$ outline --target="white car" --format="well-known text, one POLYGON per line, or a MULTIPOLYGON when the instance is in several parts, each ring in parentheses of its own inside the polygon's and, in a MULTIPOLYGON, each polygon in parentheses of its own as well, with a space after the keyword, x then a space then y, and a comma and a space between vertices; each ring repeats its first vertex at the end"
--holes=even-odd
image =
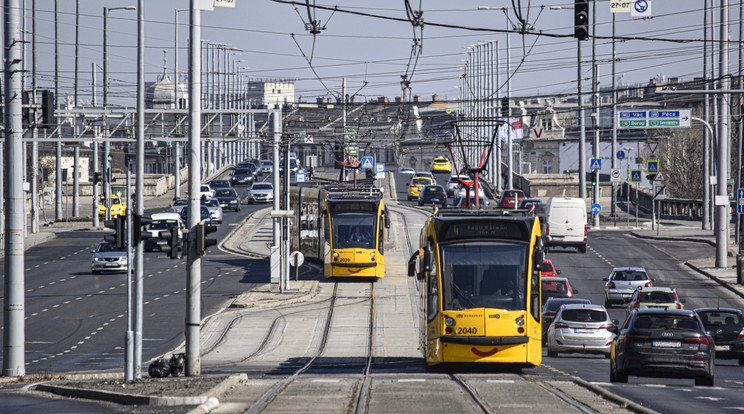
POLYGON ((608 308, 614 304, 627 304, 630 300, 637 287, 651 287, 654 279, 650 278, 644 268, 638 267, 618 267, 613 268, 609 276, 602 279, 605 283, 605 307, 608 308))
POLYGON ((118 249, 115 243, 102 241, 90 252, 94 254, 91 259, 91 272, 94 274, 99 274, 103 272, 127 272, 128 261, 126 249, 118 249))
POLYGON ((267 202, 265 203, 273 202, 274 189, 272 183, 261 182, 259 183, 255 183, 251 189, 248 193, 248 203, 252 204, 255 202, 267 202))
POLYGON ((187 207, 189 202, 187 198, 181 198, 183 199, 178 199, 174 201, 174 203, 170 206, 169 210, 170 212, 179 213, 185 208, 187 207))
POLYGON ((401 168, 399 171, 399 173, 407 175, 411 175, 415 174, 415 170, 412 168, 401 168))
POLYGON ((201 186, 200 184, 200 189, 199 198, 202 199, 206 197, 206 198, 210 198, 214 197, 214 191, 210 186, 206 184, 202 184, 201 186))
POLYGON ((201 205, 206 206, 209 211, 211 218, 212 223, 220 224, 223 220, 223 210, 220 205, 219 200, 215 198, 207 198, 201 200, 201 205))
POLYGON ((615 335, 607 329, 617 325, 618 321, 612 320, 604 307, 591 304, 565 304, 560 307, 553 322, 547 330, 547 356, 556 357, 558 352, 585 353, 594 353, 603 354, 606 358, 610 357, 611 343, 615 335))
POLYGON ((152 214, 151 219, 152 221, 146 230, 150 233, 151 238, 145 240, 145 251, 160 251, 159 245, 166 244, 165 240, 160 238, 160 231, 167 231, 174 226, 178 228, 179 239, 184 238, 181 231, 184 226, 178 213, 174 212, 167 212, 165 213, 158 213, 152 214))

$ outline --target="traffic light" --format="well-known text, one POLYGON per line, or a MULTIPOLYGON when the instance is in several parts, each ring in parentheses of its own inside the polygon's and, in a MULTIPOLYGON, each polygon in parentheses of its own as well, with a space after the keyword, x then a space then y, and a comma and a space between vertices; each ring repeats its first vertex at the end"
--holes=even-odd
POLYGON ((646 177, 647 181, 653 183, 657 174, 658 173, 649 173, 651 174, 647 174, 646 177))
POLYGON ((575 0, 574 12, 575 28, 574 37, 580 40, 587 40, 589 36, 588 27, 589 29, 589 6, 587 0, 575 0))
POLYGON ((501 102, 501 116, 506 118, 509 114, 509 99, 506 97, 502 97, 501 102))
POLYGON ((208 247, 216 245, 217 241, 214 239, 207 239, 206 236, 210 233, 216 232, 216 227, 207 225, 203 222, 199 222, 196 227, 196 234, 197 252, 199 255, 203 255, 208 247))
POLYGON ((161 245, 161 251, 167 253, 171 259, 177 259, 178 257, 179 244, 180 244, 179 230, 177 226, 173 226, 168 229, 170 230, 159 231, 159 237, 167 241, 166 245, 161 245))
POLYGON ((111 220, 106 220, 104 224, 106 228, 114 229, 114 235, 105 235, 104 240, 108 242, 115 243, 118 249, 124 249, 126 246, 126 216, 120 216, 115 219, 111 220))
POLYGON ((133 219, 133 233, 134 245, 138 245, 141 241, 152 238, 151 233, 146 229, 153 221, 149 218, 143 217, 137 214, 134 214, 133 219))
POLYGON ((94 172, 93 175, 93 184, 97 184, 101 182, 102 178, 102 173, 100 172, 94 172))
POLYGON ((596 187, 598 183, 598 171, 594 170, 596 171, 592 171, 590 176, 591 180, 591 183, 592 187, 596 187))
POLYGON ((55 105, 54 92, 47 90, 41 90, 42 98, 42 124, 47 127, 56 125, 56 120, 54 116, 55 105))

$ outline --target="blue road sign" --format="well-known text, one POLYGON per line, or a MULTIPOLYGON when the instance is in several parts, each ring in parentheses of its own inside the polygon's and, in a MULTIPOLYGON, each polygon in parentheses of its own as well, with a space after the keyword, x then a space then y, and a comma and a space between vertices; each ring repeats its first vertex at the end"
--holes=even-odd
POLYGON ((591 206, 591 210, 593 214, 598 214, 601 212, 601 208, 600 204, 596 203, 591 206))
POLYGON ((601 159, 597 159, 593 158, 590 161, 590 169, 593 170, 601 170, 601 159))
POLYGON ((375 166, 376 173, 385 173, 385 164, 383 163, 376 163, 375 166))
POLYGON ((362 168, 367 168, 371 169, 374 168, 373 157, 369 156, 366 156, 362 158, 362 168))
POLYGON ((623 160, 624 159, 626 154, 625 153, 625 152, 621 150, 616 153, 616 156, 619 160, 623 160))
POLYGON ((737 212, 740 214, 744 214, 744 189, 738 189, 737 194, 737 212))
POLYGON ((659 161, 657 160, 648 160, 647 163, 647 172, 650 174, 654 174, 659 172, 659 167, 658 169, 659 161))
POLYGON ((306 180, 306 174, 304 173, 296 173, 295 178, 295 182, 305 182, 306 180))
POLYGON ((631 171, 631 179, 630 181, 634 183, 640 183, 642 180, 642 174, 641 176, 642 170, 640 169, 634 169, 632 170, 631 171))

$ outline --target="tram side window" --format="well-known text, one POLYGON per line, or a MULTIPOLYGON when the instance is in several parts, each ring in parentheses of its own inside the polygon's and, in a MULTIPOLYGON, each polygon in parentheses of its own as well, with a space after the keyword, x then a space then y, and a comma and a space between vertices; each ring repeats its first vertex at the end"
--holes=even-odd
POLYGON ((380 218, 378 228, 378 249, 380 253, 380 254, 384 255, 384 235, 385 231, 384 226, 384 220, 380 218))
MULTIPOLYGON (((437 264, 432 262, 431 270, 428 276, 427 289, 428 301, 427 312, 428 320, 431 322, 435 318, 438 313, 439 309, 439 298, 437 285, 438 281, 438 277, 437 264)), ((433 252, 429 257, 434 257, 433 252)))

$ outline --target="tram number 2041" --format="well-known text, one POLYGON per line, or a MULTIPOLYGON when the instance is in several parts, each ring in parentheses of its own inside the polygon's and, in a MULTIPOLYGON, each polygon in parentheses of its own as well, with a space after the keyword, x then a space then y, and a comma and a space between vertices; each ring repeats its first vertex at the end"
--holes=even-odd
POLYGON ((467 328, 468 327, 457 330, 456 334, 468 334, 473 335, 477 334, 477 328, 473 327, 467 328))

